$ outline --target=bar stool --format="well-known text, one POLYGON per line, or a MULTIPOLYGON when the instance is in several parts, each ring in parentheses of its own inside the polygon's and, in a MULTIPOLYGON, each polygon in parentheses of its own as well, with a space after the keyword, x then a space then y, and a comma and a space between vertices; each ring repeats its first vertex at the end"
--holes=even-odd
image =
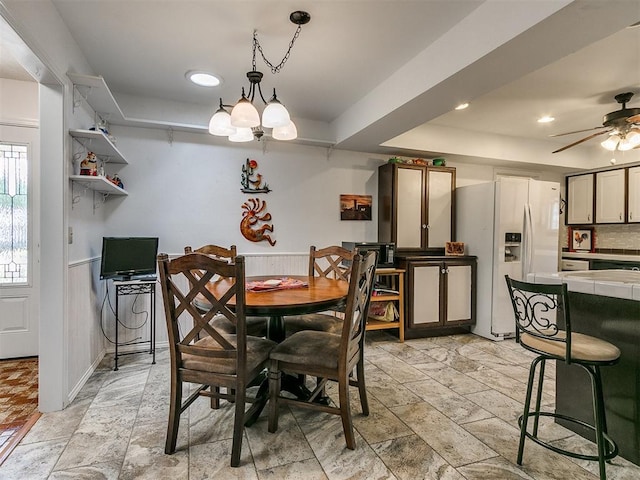
POLYGON ((615 345, 600 339, 571 331, 570 316, 566 284, 537 284, 517 281, 505 276, 514 312, 516 327, 516 340, 523 348, 539 355, 531 362, 523 415, 519 417, 518 422, 521 429, 517 461, 518 465, 522 465, 525 437, 552 451, 575 458, 598 461, 601 480, 606 480, 605 462, 615 457, 618 453, 618 447, 607 433, 600 367, 614 365, 619 361, 620 351, 615 345), (591 380, 595 426, 577 419, 553 412, 540 412, 540 405, 543 386, 545 363, 548 359, 579 365, 589 374, 591 380), (587 455, 562 449, 538 438, 538 423, 541 416, 547 416, 557 418, 584 426, 594 432, 598 455, 587 455), (540 368, 535 407, 534 411, 530 410, 533 385, 538 364, 540 368), (527 431, 529 417, 534 417, 532 433, 527 431))

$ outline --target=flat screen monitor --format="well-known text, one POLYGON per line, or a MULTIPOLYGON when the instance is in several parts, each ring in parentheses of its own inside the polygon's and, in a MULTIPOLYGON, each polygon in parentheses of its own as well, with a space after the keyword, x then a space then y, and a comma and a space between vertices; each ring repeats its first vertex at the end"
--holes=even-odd
POLYGON ((156 271, 156 261, 158 246, 158 237, 103 237, 101 264, 101 279, 118 278, 127 280, 137 276, 144 276, 155 275, 156 271))

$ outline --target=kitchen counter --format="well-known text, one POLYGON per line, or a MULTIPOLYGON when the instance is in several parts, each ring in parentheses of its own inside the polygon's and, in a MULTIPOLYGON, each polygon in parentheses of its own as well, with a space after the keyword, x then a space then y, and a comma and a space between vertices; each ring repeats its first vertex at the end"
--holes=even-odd
POLYGON ((556 283, 565 282, 570 292, 575 292, 629 300, 640 301, 640 271, 626 270, 619 270, 593 270, 558 272, 556 273, 537 273, 529 275, 528 280, 538 283, 556 283))
POLYGON ((590 260, 597 259, 602 260, 623 261, 636 262, 640 262, 640 255, 607 254, 601 253, 577 252, 561 252, 562 258, 571 259, 583 259, 590 260))

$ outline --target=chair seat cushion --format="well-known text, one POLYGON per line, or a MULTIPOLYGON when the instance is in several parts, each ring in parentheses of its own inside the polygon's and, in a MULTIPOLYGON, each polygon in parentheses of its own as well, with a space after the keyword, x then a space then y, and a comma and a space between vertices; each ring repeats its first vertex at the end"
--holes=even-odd
MULTIPOLYGON (((571 360, 578 362, 600 362, 605 363, 614 361, 620 357, 620 350, 614 345, 604 340, 584 334, 572 332, 571 337, 571 360)), ((520 335, 520 341, 523 346, 529 347, 535 350, 549 354, 562 359, 566 358, 566 343, 538 337, 530 334, 524 333, 520 335)), ((566 338, 566 332, 560 330, 555 338, 563 339, 566 338)))
POLYGON ((285 327, 287 336, 306 330, 319 331, 337 334, 341 334, 343 323, 342 319, 330 314, 314 313, 316 314, 310 314, 295 316, 288 316, 285 320, 285 327))
POLYGON ((325 332, 309 330, 305 330, 292 335, 274 348, 270 354, 270 358, 279 361, 301 365, 308 365, 334 369, 338 369, 338 364, 339 348, 341 340, 341 335, 325 332))
MULTIPOLYGON (((265 337, 267 332, 267 317, 246 317, 247 336, 265 337)), ((211 322, 211 323, 218 331, 229 334, 237 334, 235 325, 223 315, 216 315, 211 322)))
MULTIPOLYGON (((213 373, 218 373, 232 375, 236 374, 236 358, 214 358, 186 353, 182 355, 182 368, 213 373)), ((269 354, 276 343, 270 340, 257 337, 247 336, 247 358, 246 367, 247 371, 251 371, 269 358, 269 354)), ((210 336, 207 336, 194 343, 195 346, 207 348, 214 350, 222 350, 221 346, 210 336)), ((224 334, 223 337, 233 345, 237 346, 237 335, 224 334)))

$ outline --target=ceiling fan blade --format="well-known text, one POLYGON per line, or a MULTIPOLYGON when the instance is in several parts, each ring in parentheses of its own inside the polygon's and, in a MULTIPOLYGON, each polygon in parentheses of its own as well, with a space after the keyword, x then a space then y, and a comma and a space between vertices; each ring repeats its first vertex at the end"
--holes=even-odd
POLYGON ((640 114, 638 114, 627 118, 626 121, 629 123, 640 123, 640 114))
POLYGON ((551 137, 555 137, 585 132, 594 130, 599 129, 608 128, 604 126, 598 126, 600 127, 596 127, 574 131, 562 133, 548 135, 551 137))
POLYGON ((603 134, 608 133, 612 130, 610 129, 603 131, 594 133, 577 141, 572 143, 552 152, 553 153, 558 153, 591 139, 595 137, 603 134))

